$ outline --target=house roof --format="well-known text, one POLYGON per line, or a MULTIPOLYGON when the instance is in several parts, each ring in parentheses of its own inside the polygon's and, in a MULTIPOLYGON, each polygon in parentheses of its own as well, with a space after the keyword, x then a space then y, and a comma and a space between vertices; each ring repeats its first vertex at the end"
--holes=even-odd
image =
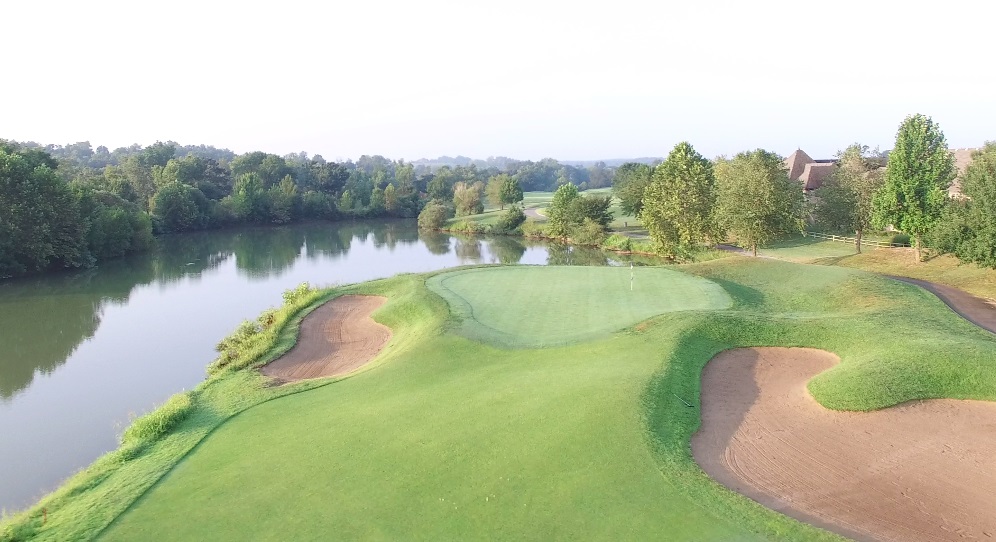
POLYGON ((784 162, 785 166, 788 171, 789 178, 792 180, 798 180, 803 173, 807 164, 814 163, 815 161, 801 149, 796 149, 784 162))
POLYGON ((813 162, 805 165, 803 172, 798 179, 803 183, 804 190, 813 190, 822 186, 823 182, 832 175, 835 165, 833 162, 827 163, 819 163, 813 162))

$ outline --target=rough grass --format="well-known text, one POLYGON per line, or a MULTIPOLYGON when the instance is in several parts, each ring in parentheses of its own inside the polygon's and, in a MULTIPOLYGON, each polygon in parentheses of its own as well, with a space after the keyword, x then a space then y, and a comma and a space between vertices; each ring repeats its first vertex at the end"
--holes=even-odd
MULTIPOLYGON (((935 297, 915 287, 854 270, 745 258, 727 258, 678 268, 721 285, 733 303, 725 310, 668 312, 593 341, 546 349, 501 349, 448 332, 453 321, 447 302, 425 286, 425 275, 406 275, 329 292, 387 295, 389 302, 373 316, 394 331, 390 345, 367 371, 326 385, 268 388, 253 370, 223 370, 198 389, 191 412, 171 431, 142 451, 125 447, 105 457, 47 501, 50 521, 42 527, 40 509, 0 526, 0 538, 89 539, 99 532, 107 540, 177 539, 522 539, 833 540, 838 538, 775 513, 712 482, 692 461, 688 441, 699 425, 700 370, 712 356, 725 349, 744 346, 807 346, 837 352, 842 364, 814 379, 808 387, 820 403, 838 409, 869 410, 923 397, 996 398, 996 338, 957 317, 935 297)), ((299 310, 260 363, 290 348, 301 314, 299 310)), ((552 297, 545 302, 548 319, 565 319, 579 308, 552 297)), ((557 281, 584 281, 584 274, 555 274, 557 281)), ((505 304, 509 299, 473 297, 475 303, 505 304)), ((599 290, 586 283, 561 290, 569 296, 584 288, 599 290)), ((624 306, 633 300, 619 295, 606 298, 624 306)))
POLYGON ((509 348, 545 347, 565 344, 599 337, 659 314, 676 311, 722 309, 730 306, 731 300, 722 288, 709 281, 665 268, 587 267, 542 267, 522 266, 472 269, 438 275, 428 281, 429 287, 448 301, 452 311, 459 321, 458 332, 465 337, 509 348))
POLYGON ((134 420, 124 433, 121 438, 123 444, 144 443, 150 442, 159 438, 167 433, 179 424, 189 413, 193 405, 190 392, 184 392, 173 395, 163 404, 149 413, 134 420))

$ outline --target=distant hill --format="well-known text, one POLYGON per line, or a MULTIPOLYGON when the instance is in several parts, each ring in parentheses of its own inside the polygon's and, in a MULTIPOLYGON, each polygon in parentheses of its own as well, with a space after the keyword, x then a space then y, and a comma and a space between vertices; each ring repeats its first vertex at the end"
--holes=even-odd
POLYGON ((641 163, 651 165, 663 162, 664 158, 660 157, 641 157, 637 158, 623 158, 596 160, 584 160, 580 161, 566 160, 559 161, 564 164, 573 165, 579 167, 589 167, 601 162, 607 167, 614 168, 626 163, 641 163))

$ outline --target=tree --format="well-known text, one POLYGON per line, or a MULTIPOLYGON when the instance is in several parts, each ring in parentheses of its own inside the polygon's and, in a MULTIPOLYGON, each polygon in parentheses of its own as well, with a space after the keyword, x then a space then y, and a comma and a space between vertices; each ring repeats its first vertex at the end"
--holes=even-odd
POLYGON ((514 204, 523 200, 523 192, 517 180, 504 174, 500 187, 500 195, 501 209, 503 210, 505 204, 514 204))
POLYGON ((478 183, 474 185, 468 185, 463 182, 458 182, 454 187, 453 203, 456 210, 456 216, 464 216, 482 213, 483 209, 482 194, 483 186, 478 183))
POLYGON ((665 161, 654 169, 651 182, 645 189, 639 219, 647 229, 657 251, 665 256, 677 259, 686 259, 706 241, 715 237, 715 222, 713 214, 715 205, 715 180, 711 163, 703 157, 686 141, 675 146, 665 161))
POLYGON ((200 228, 205 225, 206 219, 199 208, 194 193, 197 189, 185 185, 177 181, 173 181, 159 188, 151 202, 150 210, 159 231, 169 233, 183 232, 200 228))
POLYGON ((626 163, 617 168, 612 184, 613 195, 619 199, 622 212, 626 215, 633 216, 639 216, 643 203, 644 191, 650 183, 653 170, 649 165, 638 163, 626 163))
POLYGON ((873 214, 873 202, 876 194, 882 187, 884 180, 881 158, 869 152, 869 147, 855 143, 837 154, 838 162, 832 175, 820 188, 815 191, 816 201, 814 209, 814 216, 817 222, 832 230, 844 229, 855 232, 855 245, 857 253, 861 253, 861 240, 865 231, 871 226, 873 214))
POLYGON ((438 203, 431 203, 422 210, 418 217, 418 225, 420 229, 427 230, 438 230, 442 228, 449 216, 450 210, 445 206, 438 203))
POLYGON ((573 201, 580 197, 577 187, 569 183, 561 186, 555 191, 551 204, 547 211, 548 217, 548 223, 547 230, 550 235, 554 237, 567 237, 571 229, 575 224, 574 217, 571 216, 571 205, 573 201))
POLYGON ((0 139, 0 229, 0 277, 16 276, 57 267, 78 267, 91 262, 84 261, 85 237, 86 231, 69 187, 56 174, 57 162, 47 153, 39 149, 22 149, 0 139))
POLYGON ((895 145, 889 156, 884 185, 876 195, 873 203, 875 224, 884 227, 890 224, 913 237, 917 262, 922 260, 923 238, 935 225, 940 217, 945 203, 945 191, 953 177, 953 158, 948 149, 944 135, 937 124, 931 118, 918 114, 906 118, 899 128, 895 145))
POLYGON ((398 207, 398 198, 394 183, 389 183, 387 187, 384 190, 384 206, 387 213, 394 214, 398 207))
POLYGON ((254 173, 246 173, 237 178, 232 193, 229 197, 235 217, 241 221, 253 223, 264 223, 269 216, 268 201, 267 194, 258 175, 254 173))
POLYGON ((801 230, 803 195, 801 184, 790 180, 778 155, 759 149, 752 152, 740 153, 731 160, 719 159, 714 167, 716 186, 716 218, 719 230, 733 234, 741 245, 751 250, 756 257, 758 247, 787 233, 801 230))
POLYGON ((973 158, 962 178, 962 193, 964 197, 951 201, 937 230, 943 230, 932 234, 935 239, 947 233, 949 238, 935 247, 947 252, 952 252, 962 261, 975 263, 985 267, 996 268, 996 142, 988 142, 983 149, 974 153, 973 158))
POLYGON ((569 237, 588 220, 597 225, 603 232, 611 221, 612 216, 608 209, 611 204, 611 198, 607 196, 581 196, 576 185, 569 183, 563 185, 555 191, 551 205, 548 210, 547 232, 554 237, 569 237))
POLYGON ((292 177, 288 174, 281 180, 279 184, 273 186, 267 191, 267 195, 270 221, 276 224, 282 224, 290 222, 298 216, 300 203, 297 186, 292 177))
POLYGON ((488 201, 494 206, 500 206, 501 210, 504 210, 504 204, 502 201, 502 188, 505 181, 511 178, 511 177, 505 173, 493 176, 488 179, 485 190, 488 201))
POLYGON ((372 190, 368 210, 371 216, 380 216, 386 211, 386 201, 385 190, 378 187, 376 187, 372 190))

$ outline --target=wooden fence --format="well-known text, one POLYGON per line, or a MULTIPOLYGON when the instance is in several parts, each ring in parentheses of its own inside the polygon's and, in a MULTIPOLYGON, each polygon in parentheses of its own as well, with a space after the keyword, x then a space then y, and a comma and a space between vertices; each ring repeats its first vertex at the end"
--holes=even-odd
MULTIPOLYGON (((853 245, 856 241, 856 237, 849 237, 813 232, 803 232, 804 236, 812 237, 820 239, 849 243, 853 245)), ((909 244, 874 241, 863 239, 860 244, 880 248, 898 248, 909 247, 909 244)))

